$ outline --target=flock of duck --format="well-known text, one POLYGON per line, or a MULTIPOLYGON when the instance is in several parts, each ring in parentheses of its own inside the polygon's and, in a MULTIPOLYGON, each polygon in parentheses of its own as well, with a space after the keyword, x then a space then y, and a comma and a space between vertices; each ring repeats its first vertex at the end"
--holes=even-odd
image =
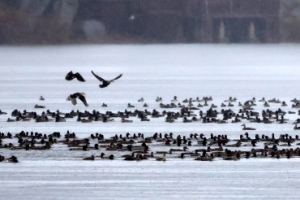
MULTIPOLYGON (((162 97, 156 97, 156 108, 149 110, 148 104, 144 103, 144 98, 138 99, 137 109, 133 103, 124 104, 124 110, 118 111, 112 111, 108 110, 108 104, 103 103, 102 108, 107 111, 101 112, 98 110, 86 111, 72 110, 69 112, 62 112, 58 110, 54 111, 50 111, 46 106, 36 105, 33 107, 41 110, 40 114, 36 109, 31 111, 25 110, 21 111, 16 109, 12 111, 11 116, 7 118, 7 122, 20 122, 25 121, 46 122, 67 122, 67 120, 77 121, 83 123, 90 123, 98 121, 104 122, 115 122, 120 121, 123 123, 131 123, 137 120, 146 122, 156 118, 163 118, 165 122, 170 123, 178 122, 189 123, 214 123, 218 124, 235 123, 242 123, 242 130, 255 130, 256 128, 246 126, 246 123, 283 124, 290 122, 286 115, 299 115, 300 111, 294 110, 284 111, 284 108, 288 108, 287 102, 277 99, 265 100, 264 98, 256 102, 255 97, 242 103, 237 101, 237 99, 231 97, 223 102, 218 106, 211 102, 213 101, 212 97, 207 97, 192 99, 192 98, 183 100, 182 102, 178 102, 176 95, 170 103, 162 103, 162 97), (255 106, 259 105, 265 108, 261 112, 255 111, 255 106), (277 109, 273 110, 269 107, 271 103, 278 104, 277 109)), ((80 99, 87 105, 86 99, 81 97, 72 98, 81 93, 76 93, 69 96, 71 100, 76 105, 76 98, 80 99)), ((291 108, 300 108, 300 101, 296 99, 293 99, 291 108)), ((293 122, 294 126, 294 129, 300 129, 297 125, 300 119, 293 122)), ((4 115, 8 113, 0 110, 0 114, 4 115)), ((41 96, 40 100, 44 101, 46 99, 41 96)))
MULTIPOLYGON (((14 135, 8 132, 8 134, 0 133, 0 149, 13 152, 18 151, 50 151, 54 145, 62 145, 71 152, 91 152, 91 156, 78 158, 82 160, 116 160, 135 161, 148 160, 165 161, 173 159, 191 159, 199 161, 230 160, 235 160, 255 158, 287 158, 300 157, 300 140, 298 134, 294 137, 284 133, 277 138, 273 134, 269 136, 256 134, 252 138, 248 132, 236 139, 231 139, 226 135, 215 135, 212 133, 207 136, 202 133, 192 133, 188 136, 175 135, 172 133, 156 133, 147 137, 142 133, 128 133, 106 138, 103 134, 96 133, 84 138, 77 138, 76 133, 67 131, 63 138, 60 132, 55 132, 51 134, 46 134, 22 131, 14 135)), ((0 161, 13 162, 18 162, 17 156, 13 156, 6 158, 1 155, 0 161)))
MULTIPOLYGON (((130 103, 126 104, 124 111, 109 111, 101 112, 97 110, 87 111, 72 110, 69 112, 51 111, 44 106, 38 104, 34 106, 35 110, 27 111, 13 110, 6 122, 13 122, 34 121, 38 123, 45 122, 65 122, 72 119, 82 123, 90 123, 98 121, 106 123, 113 122, 131 123, 137 120, 147 123, 152 119, 162 118, 166 123, 210 123, 215 124, 240 123, 241 129, 247 131, 238 138, 230 138, 226 135, 216 135, 212 133, 208 136, 202 133, 190 133, 190 135, 175 135, 171 133, 156 133, 147 137, 142 133, 126 133, 107 138, 101 133, 96 133, 84 138, 78 138, 75 133, 68 132, 63 136, 58 132, 47 134, 22 131, 13 135, 9 133, 0 133, 0 152, 15 151, 21 150, 28 151, 51 150, 54 145, 63 145, 70 151, 92 152, 90 156, 79 158, 83 160, 106 160, 123 159, 129 161, 151 160, 164 161, 175 158, 183 159, 190 158, 200 161, 229 160, 239 160, 243 158, 279 158, 283 157, 290 158, 300 156, 299 139, 298 135, 281 134, 277 139, 273 133, 272 136, 255 134, 251 137, 248 132, 257 129, 246 125, 247 123, 282 124, 294 124, 292 129, 296 130, 300 129, 297 125, 300 119, 289 121, 288 115, 299 115, 300 100, 292 99, 290 107, 286 102, 275 98, 268 100, 264 98, 258 100, 254 98, 241 102, 237 98, 229 97, 219 105, 213 104, 213 97, 190 98, 179 101, 176 95, 169 103, 163 103, 163 97, 157 97, 155 108, 151 112, 144 98, 137 99, 137 107, 130 103), (260 112, 254 110, 256 106, 264 107, 260 112), (276 105, 276 109, 272 109, 272 105, 276 105), (288 111, 283 110, 288 108, 292 109, 288 111), (41 111, 39 114, 37 109, 41 111)), ((76 98, 80 100, 85 106, 89 105, 83 93, 77 92, 69 95, 67 99, 71 101, 73 105, 77 104, 76 98)), ((91 72, 101 83, 99 87, 104 88, 114 81, 122 77, 122 74, 111 80, 105 80, 93 72, 91 72)), ((78 73, 70 72, 64 77, 68 81, 76 79, 82 83, 86 80, 78 73)), ((0 154, 0 162, 18 162, 18 158, 14 156, 5 157, 0 154)), ((106 111, 110 105, 103 103, 102 106, 106 111)), ((2 116, 8 113, 0 110, 2 116)), ((42 95, 39 100, 46 101, 42 95)))

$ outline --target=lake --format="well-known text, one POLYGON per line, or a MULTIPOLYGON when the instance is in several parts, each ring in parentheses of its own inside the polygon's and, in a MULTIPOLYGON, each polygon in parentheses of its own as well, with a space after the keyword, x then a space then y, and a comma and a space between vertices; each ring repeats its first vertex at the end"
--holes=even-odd
MULTIPOLYGON (((251 138, 257 134, 274 135, 277 139, 282 133, 294 137, 299 134, 299 130, 293 130, 294 122, 298 117, 298 108, 292 108, 291 100, 300 96, 300 92, 297 88, 300 83, 300 45, 290 44, 246 45, 225 45, 184 44, 180 45, 81 45, 59 46, 0 46, 0 70, 1 74, 0 85, 0 108, 7 115, 0 115, 0 132, 14 134, 24 131, 48 134, 58 131, 63 135, 68 131, 75 132, 79 139, 89 138, 91 134, 101 133, 107 138, 126 133, 142 133, 148 137, 156 133, 179 135, 189 137, 191 133, 202 133, 208 138, 212 132, 215 135, 226 135, 231 139, 237 139, 247 131, 241 129, 243 123, 257 129, 248 131, 251 138), (170 103, 175 95, 181 104, 184 99, 211 97, 218 111, 222 109, 219 105, 231 97, 236 97, 237 101, 231 109, 238 113, 240 108, 237 104, 256 98, 255 111, 260 112, 267 108, 258 100, 262 98, 269 100, 274 98, 287 103, 288 107, 283 107, 279 104, 270 103, 270 109, 275 110, 281 107, 285 112, 292 111, 297 114, 286 114, 287 123, 279 124, 250 123, 246 120, 240 123, 229 123, 223 124, 195 122, 191 123, 183 123, 181 118, 172 123, 166 123, 164 118, 150 118, 150 122, 144 122, 136 117, 129 117, 134 123, 121 123, 120 117, 109 123, 98 122, 86 123, 77 122, 75 118, 62 123, 51 122, 37 123, 33 120, 26 122, 7 122, 7 118, 12 118, 11 113, 14 109, 32 111, 39 113, 48 109, 65 113, 74 110, 84 111, 115 112, 127 110, 131 111, 145 109, 139 99, 143 97, 148 105, 149 112, 155 109, 161 112, 165 110, 177 112, 179 108, 162 109, 155 100, 158 96, 163 98, 162 104, 170 103), (77 106, 66 100, 69 95, 76 92, 84 92, 89 106, 85 107, 78 99, 77 106), (111 79, 123 73, 121 77, 106 88, 99 88, 100 82, 91 74, 91 70, 103 78, 111 79), (66 82, 65 77, 70 70, 80 73, 87 81, 83 83, 76 80, 66 82), (35 104, 44 105, 45 109, 34 108, 35 104), (128 103, 133 104, 136 108, 127 108, 128 103), (39 101, 40 96, 44 97, 46 101, 39 101), (102 107, 103 102, 107 104, 106 108, 102 107)), ((299 192, 297 188, 300 174, 299 166, 300 160, 297 156, 290 159, 259 158, 243 159, 236 161, 226 161, 217 158, 210 162, 195 161, 191 156, 184 159, 175 158, 178 154, 167 155, 167 162, 158 162, 154 159, 126 162, 120 157, 122 153, 114 152, 116 159, 106 160, 82 161, 85 156, 100 155, 100 151, 111 154, 103 148, 87 151, 69 151, 68 146, 61 144, 54 144, 50 150, 42 151, 28 150, 12 150, 8 148, 0 148, 0 155, 7 157, 14 155, 18 157, 19 163, 0 162, 1 173, 0 194, 1 199, 18 199, 22 198, 41 199, 169 199, 298 199, 299 192)), ((151 144, 151 151, 169 150, 167 146, 151 144)), ((17 139, 3 139, 3 143, 17 144, 17 139)), ((240 148, 247 151, 252 149, 251 145, 240 148)), ((199 147, 195 145, 188 148, 192 151, 199 147)), ((209 107, 200 107, 204 113, 209 107)), ((293 142, 292 148, 297 148, 297 142, 293 142)), ((263 147, 263 143, 259 143, 258 147, 263 147)))

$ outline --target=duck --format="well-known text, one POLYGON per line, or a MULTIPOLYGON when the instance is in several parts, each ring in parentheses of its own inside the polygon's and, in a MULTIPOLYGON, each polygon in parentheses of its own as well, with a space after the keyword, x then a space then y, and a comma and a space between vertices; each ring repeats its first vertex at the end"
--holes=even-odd
POLYGON ((293 102, 296 103, 300 101, 295 98, 293 99, 289 102, 293 102))
POLYGON ((210 107, 213 108, 217 108, 219 106, 216 106, 216 105, 212 103, 210 107))
POLYGON ((156 161, 164 161, 165 163, 166 159, 166 154, 164 153, 162 157, 158 157, 157 156, 156 161))
POLYGON ((8 161, 6 162, 17 163, 18 163, 18 160, 16 156, 12 156, 6 160, 8 161))
POLYGON ((6 115, 7 113, 2 111, 1 109, 0 111, 0 115, 6 115))
POLYGON ((198 107, 203 107, 203 105, 199 103, 197 106, 198 107))
POLYGON ((171 123, 175 122, 175 119, 171 117, 166 117, 165 120, 165 122, 171 123))
POLYGON ((232 156, 224 157, 223 160, 232 160, 237 161, 239 159, 234 155, 232 156))
POLYGON ((277 101, 274 97, 273 99, 268 100, 268 102, 273 103, 281 103, 281 102, 278 98, 277 101))
POLYGON ((177 101, 177 96, 174 96, 172 100, 170 101, 173 102, 177 102, 178 100, 177 101))
POLYGON ((295 125, 294 126, 294 130, 300 130, 300 127, 297 126, 298 123, 294 123, 295 125))
POLYGON ((144 102, 144 98, 143 97, 139 99, 138 102, 144 102))
POLYGON ((214 157, 212 153, 211 152, 210 156, 206 155, 204 157, 202 156, 195 158, 195 160, 202 161, 212 161, 214 157))
POLYGON ((93 154, 92 156, 83 158, 83 160, 95 160, 95 156, 93 154))
POLYGON ((81 82, 85 82, 85 79, 80 75, 82 74, 77 73, 79 72, 74 73, 71 71, 68 73, 67 74, 65 78, 67 81, 70 81, 76 78, 77 80, 81 82))
POLYGON ((184 123, 189 123, 195 121, 193 119, 189 119, 186 117, 184 117, 183 120, 184 123))
POLYGON ((129 108, 134 108, 135 106, 130 104, 129 102, 127 106, 129 108))
POLYGON ((81 119, 81 122, 84 123, 90 123, 94 120, 90 119, 81 119))
POLYGON ((138 153, 135 157, 134 154, 134 152, 132 155, 124 157, 124 160, 129 161, 136 161, 139 155, 138 153))
POLYGON ((149 121, 151 120, 146 117, 142 117, 141 120, 142 121, 149 121))
POLYGON ((226 102, 236 102, 237 100, 237 98, 232 98, 230 95, 229 99, 223 101, 226 102))
POLYGON ((234 107, 234 103, 233 105, 230 101, 228 104, 228 107, 234 107))
MULTIPOLYGON (((240 147, 242 143, 241 142, 242 136, 241 139, 236 142, 235 144, 230 144, 224 146, 228 147, 240 147)), ((248 141, 247 139, 246 141, 248 141)))
POLYGON ((225 120, 218 119, 217 118, 215 122, 219 124, 224 124, 229 123, 225 120))
POLYGON ((261 97, 263 98, 258 101, 260 102, 265 102, 266 101, 264 97, 261 97))
POLYGON ((103 83, 99 85, 100 88, 104 88, 108 86, 113 82, 118 79, 122 77, 122 74, 121 74, 114 78, 110 80, 106 80, 102 78, 96 74, 92 71, 90 72, 101 82, 103 83))
POLYGON ((66 118, 62 117, 58 114, 55 116, 55 122, 66 122, 66 118))
POLYGON ((189 148, 185 146, 184 145, 183 149, 175 149, 171 148, 170 151, 172 151, 173 153, 173 151, 177 152, 180 151, 178 152, 185 151, 189 148))
POLYGON ((157 97, 155 101, 158 102, 162 102, 162 97, 157 97))
POLYGON ((9 118, 8 117, 7 122, 15 122, 17 120, 14 120, 9 118))
POLYGON ((68 149, 71 151, 88 151, 89 150, 88 145, 83 145, 85 146, 81 146, 70 148, 68 149))
POLYGON ((86 94, 84 92, 80 93, 78 92, 76 93, 70 94, 70 96, 69 96, 73 105, 76 105, 77 103, 76 98, 78 98, 82 101, 85 106, 88 106, 88 104, 84 95, 86 94))
POLYGON ((45 145, 41 146, 35 146, 34 144, 30 146, 32 147, 29 148, 36 150, 46 150, 51 149, 51 145, 50 142, 46 142, 45 145))
POLYGON ((243 130, 257 130, 254 128, 250 127, 246 127, 246 125, 244 124, 240 125, 243 126, 243 130))
POLYGON ((43 101, 44 100, 45 100, 43 96, 40 96, 39 100, 43 101))
POLYGON ((136 156, 135 158, 135 153, 133 152, 130 154, 125 154, 120 157, 124 158, 124 160, 135 160, 136 156))
POLYGON ((102 152, 100 155, 100 158, 103 159, 113 160, 114 159, 114 155, 112 153, 110 156, 106 157, 104 155, 106 154, 102 152))
POLYGON ((103 103, 102 106, 103 107, 107 107, 107 104, 103 103))
POLYGON ((36 108, 45 108, 45 106, 39 105, 37 104, 33 107, 36 108))
POLYGON ((128 120, 124 118, 122 118, 121 122, 124 123, 130 123, 134 121, 132 120, 128 120))

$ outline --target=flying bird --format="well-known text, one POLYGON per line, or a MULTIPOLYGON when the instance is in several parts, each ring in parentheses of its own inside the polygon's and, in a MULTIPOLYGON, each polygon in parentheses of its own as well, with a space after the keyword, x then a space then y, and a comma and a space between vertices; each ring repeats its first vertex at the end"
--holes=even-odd
POLYGON ((85 96, 84 97, 85 93, 83 92, 81 93, 77 92, 79 93, 70 94, 70 96, 69 96, 73 105, 76 105, 77 103, 76 98, 78 98, 82 101, 85 106, 88 106, 85 96))
POLYGON ((81 75, 81 73, 80 75, 77 71, 77 73, 73 73, 71 70, 66 76, 65 79, 68 81, 70 81, 74 79, 75 78, 79 81, 81 82, 85 82, 85 80, 81 75))
POLYGON ((91 72, 98 80, 102 82, 103 83, 99 85, 100 88, 104 88, 108 86, 109 84, 118 79, 123 75, 121 74, 115 78, 110 80, 106 80, 97 75, 92 71, 91 72))

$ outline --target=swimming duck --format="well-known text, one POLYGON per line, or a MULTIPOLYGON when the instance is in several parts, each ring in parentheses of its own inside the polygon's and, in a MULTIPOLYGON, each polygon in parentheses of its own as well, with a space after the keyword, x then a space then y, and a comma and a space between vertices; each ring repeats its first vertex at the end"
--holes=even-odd
POLYGON ((162 97, 157 97, 156 100, 156 102, 162 102, 162 97))
POLYGON ((106 157, 103 156, 106 154, 102 153, 100 155, 101 160, 102 159, 106 159, 113 160, 114 159, 114 155, 112 153, 110 156, 106 157))
POLYGON ((183 120, 184 123, 189 123, 195 121, 193 119, 189 119, 186 117, 184 117, 183 120))
POLYGON ((144 99, 142 98, 137 101, 139 102, 144 102, 144 99))
POLYGON ((164 155, 161 157, 157 157, 156 160, 159 161, 164 161, 165 163, 166 159, 166 154, 162 154, 164 155))
POLYGON ((203 105, 199 103, 197 106, 198 107, 203 107, 203 105))
POLYGON ((83 158, 83 160, 95 160, 95 156, 93 154, 92 156, 83 158))
POLYGON ((122 118, 121 122, 124 123, 130 123, 134 121, 132 120, 127 120, 124 118, 122 118))
POLYGON ((12 156, 6 160, 8 161, 6 162, 17 163, 18 161, 18 160, 16 156, 12 156))
POLYGON ((297 126, 297 123, 293 123, 296 124, 294 126, 294 130, 300 130, 300 127, 297 126))
POLYGON ((100 88, 104 88, 106 87, 116 80, 122 77, 122 74, 121 74, 115 78, 110 80, 106 80, 97 75, 92 71, 90 72, 101 82, 103 83, 99 85, 100 88))
POLYGON ((298 103, 300 101, 295 98, 290 101, 291 102, 298 103))
POLYGON ((260 102, 265 102, 265 98, 263 96, 263 98, 258 101, 260 102))
POLYGON ((0 115, 6 115, 7 113, 2 111, 1 109, 0 111, 0 115))
POLYGON ((240 125, 243 126, 243 130, 257 130, 254 128, 250 127, 246 127, 246 125, 244 124, 240 125))
POLYGON ((234 105, 234 103, 233 105, 230 101, 228 104, 228 107, 233 107, 234 105))
POLYGON ((185 146, 181 149, 175 149, 171 148, 170 151, 174 152, 173 151, 179 152, 177 151, 185 151, 189 148, 185 146))
POLYGON ((71 70, 66 76, 65 79, 68 81, 70 81, 74 79, 75 78, 79 81, 81 82, 85 82, 85 80, 78 72, 74 74, 71 70))
POLYGON ((206 155, 204 157, 202 156, 195 158, 195 160, 202 161, 212 161, 214 156, 213 155, 211 152, 210 156, 206 155))
POLYGON ((9 118, 8 117, 7 122, 15 122, 17 120, 14 120, 9 118))
POLYGON ((134 108, 135 106, 130 104, 129 102, 127 106, 129 108, 134 108))
POLYGON ((232 160, 237 161, 239 159, 235 156, 237 155, 232 155, 234 156, 224 157, 223 160, 232 160))
POLYGON ((170 101, 173 102, 177 102, 178 100, 177 101, 177 96, 174 96, 173 100, 170 101))
POLYGON ((102 106, 103 107, 107 107, 107 104, 103 103, 102 106))
POLYGON ((45 106, 39 105, 37 104, 33 107, 36 108, 45 108, 45 106))
POLYGON ((236 102, 237 98, 233 98, 230 96, 228 100, 224 100, 224 102, 236 102))

